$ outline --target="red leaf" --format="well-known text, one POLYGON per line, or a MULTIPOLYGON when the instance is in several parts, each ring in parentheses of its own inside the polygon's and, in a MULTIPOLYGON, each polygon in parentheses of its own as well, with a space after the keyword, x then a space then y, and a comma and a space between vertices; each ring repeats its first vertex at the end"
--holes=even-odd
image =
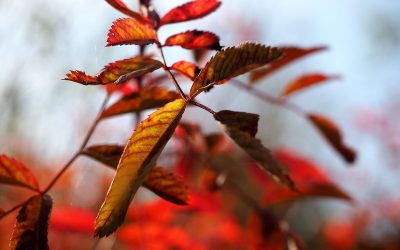
POLYGON ((33 190, 38 191, 39 187, 36 179, 33 175, 28 168, 21 163, 16 160, 5 155, 0 155, 0 183, 15 185, 26 187, 33 190))
POLYGON ((143 23, 146 23, 151 24, 151 21, 147 18, 141 15, 140 14, 129 9, 123 1, 119 0, 106 0, 107 4, 108 3, 116 9, 125 14, 143 23))
POLYGON ((171 10, 161 18, 160 26, 165 24, 181 22, 200 18, 216 10, 220 6, 221 2, 218 0, 197 0, 186 3, 171 10))
POLYGON ((282 47, 281 50, 282 50, 282 54, 281 58, 270 64, 265 69, 261 69, 252 73, 251 73, 250 77, 252 83, 258 80, 287 65, 292 62, 301 58, 307 55, 317 52, 322 51, 327 49, 327 47, 318 47, 308 48, 288 47, 282 47))
POLYGON ((192 80, 194 80, 197 75, 199 74, 200 70, 201 69, 194 64, 186 61, 178 61, 171 66, 170 69, 174 70, 186 76, 192 80))
POLYGON ((251 172, 255 180, 262 186, 265 191, 263 200, 265 205, 269 205, 275 203, 283 201, 296 199, 304 197, 333 197, 351 201, 351 197, 345 192, 331 181, 328 175, 322 171, 320 167, 314 163, 287 150, 280 150, 275 152, 275 155, 278 160, 287 167, 288 173, 296 184, 296 186, 299 192, 295 192, 276 184, 271 178, 261 172, 257 166, 251 167, 251 172))
POLYGON ((321 83, 330 80, 338 79, 341 78, 337 75, 328 75, 317 73, 312 73, 310 74, 306 74, 299 77, 295 79, 291 82, 286 87, 281 95, 282 96, 287 96, 298 91, 321 83))
POLYGON ((341 133, 337 126, 334 122, 327 118, 319 114, 309 114, 308 117, 309 119, 322 134, 325 138, 340 155, 349 163, 353 163, 356 158, 356 154, 353 149, 344 144, 341 133))
POLYGON ((153 43, 157 41, 156 35, 152 29, 133 18, 124 18, 122 19, 118 19, 114 21, 112 26, 108 33, 107 46, 124 45, 134 44, 139 45, 145 45, 153 43))
POLYGON ((67 80, 79 83, 85 85, 96 85, 101 84, 97 78, 97 77, 92 76, 88 75, 87 76, 85 72, 76 70, 76 71, 71 70, 66 76, 67 77, 62 80, 67 80))
POLYGON ((63 232, 84 233, 92 235, 94 231, 93 223, 95 222, 96 215, 90 211, 81 208, 67 207, 62 207, 64 208, 55 209, 52 213, 50 220, 50 229, 51 229, 63 232))
POLYGON ((191 30, 168 37, 165 43, 165 46, 180 46, 187 49, 203 49, 220 50, 221 48, 219 41, 219 37, 213 33, 204 31, 191 30))

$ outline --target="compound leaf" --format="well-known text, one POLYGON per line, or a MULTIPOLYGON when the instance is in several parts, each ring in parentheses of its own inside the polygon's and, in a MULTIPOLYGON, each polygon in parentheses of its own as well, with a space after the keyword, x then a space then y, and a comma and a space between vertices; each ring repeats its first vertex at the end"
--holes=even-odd
POLYGON ((20 186, 28 188, 37 191, 39 190, 38 182, 29 169, 20 162, 16 160, 5 155, 0 155, 0 183, 20 186))

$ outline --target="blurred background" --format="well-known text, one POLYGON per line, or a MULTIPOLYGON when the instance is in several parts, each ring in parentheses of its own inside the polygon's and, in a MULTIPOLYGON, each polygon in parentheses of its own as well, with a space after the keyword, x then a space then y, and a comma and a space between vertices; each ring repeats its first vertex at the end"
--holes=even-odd
MULTIPOLYGON (((328 82, 293 96, 290 100, 308 111, 324 113, 338 124, 346 142, 358 151, 358 158, 355 164, 348 166, 321 137, 310 124, 287 110, 266 104, 226 84, 199 98, 199 102, 206 103, 215 110, 230 109, 261 114, 258 137, 270 148, 288 147, 308 158, 321 164, 335 182, 355 198, 356 203, 351 205, 338 201, 307 201, 292 214, 310 218, 317 209, 320 217, 330 217, 350 222, 355 216, 368 211, 370 223, 367 229, 378 239, 398 234, 400 218, 400 198, 398 193, 400 174, 399 156, 400 142, 400 69, 400 2, 393 0, 374 1, 370 0, 335 0, 323 1, 313 0, 257 1, 231 0, 224 2, 217 11, 206 18, 181 24, 168 25, 160 30, 161 41, 172 34, 190 29, 202 29, 212 31, 220 36, 222 45, 231 46, 244 41, 254 41, 270 45, 294 45, 304 47, 327 45, 329 50, 313 55, 294 63, 260 83, 255 87, 276 96, 287 83, 299 75, 309 72, 321 72, 341 75, 341 79, 328 82)), ((49 173, 39 177, 42 187, 77 149, 94 118, 106 91, 100 87, 88 87, 61 80, 70 69, 82 70, 93 75, 107 63, 134 55, 138 50, 136 46, 120 46, 105 48, 106 35, 113 20, 123 16, 104 1, 46 0, 24 1, 0 0, 0 54, 2 55, 0 81, 0 152, 29 163, 32 170, 49 173)), ((68 203, 85 207, 103 196, 102 191, 95 188, 101 181, 94 176, 109 171, 94 167, 93 161, 78 160, 65 185, 70 185, 68 203), (82 193, 82 189, 92 194, 82 193)), ((132 131, 132 118, 124 116, 102 122, 91 142, 121 143, 128 139, 132 131)), ((219 130, 207 113, 194 108, 184 119, 201 122, 204 132, 219 130)), ((168 64, 183 59, 192 60, 189 52, 174 47, 165 49, 168 64)), ((153 0, 156 9, 162 14, 185 1, 167 1, 153 0)), ((10 201, 3 194, 0 198, 0 207, 10 207, 10 201)), ((310 226, 302 234, 306 237, 317 229, 310 226)), ((1 228, 5 239, 9 238, 11 229, 1 228)), ((129 6, 136 10, 136 1, 125 0, 129 6)), ((1 186, 1 193, 12 192, 8 188, 1 186)))

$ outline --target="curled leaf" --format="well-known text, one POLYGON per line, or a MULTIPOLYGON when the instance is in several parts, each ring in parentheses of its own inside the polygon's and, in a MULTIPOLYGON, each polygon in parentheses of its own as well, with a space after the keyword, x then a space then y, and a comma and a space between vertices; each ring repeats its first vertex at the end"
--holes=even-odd
POLYGON ((0 183, 20 186, 28 188, 36 191, 40 190, 36 179, 28 168, 18 161, 5 155, 0 155, 0 183))
POLYGON ((137 45, 145 45, 155 43, 157 39, 154 31, 147 26, 133 18, 124 18, 122 19, 118 19, 114 21, 111 28, 108 33, 107 46, 124 45, 136 44, 137 45))
POLYGON ((310 74, 306 74, 299 77, 294 80, 287 85, 283 91, 284 92, 280 95, 283 96, 287 96, 304 89, 321 83, 330 80, 339 79, 339 76, 335 75, 328 75, 317 73, 312 73, 310 74))
POLYGON ((147 18, 141 15, 140 14, 129 9, 123 1, 119 0, 106 0, 106 2, 110 4, 113 7, 122 13, 131 17, 143 23, 152 23, 147 18))
POLYGON ((12 237, 10 243, 10 249, 14 250, 25 249, 42 249, 44 250, 49 249, 48 244, 47 235, 49 219, 50 214, 52 206, 52 199, 47 195, 38 195, 33 197, 21 208, 17 217, 17 221, 13 231, 12 237))
POLYGON ((194 64, 190 62, 184 61, 179 61, 175 63, 174 63, 170 68, 184 75, 189 78, 189 79, 194 80, 197 75, 199 74, 200 70, 201 69, 194 64))
POLYGON ((214 11, 220 6, 221 2, 218 0, 197 0, 186 3, 171 10, 162 17, 160 22, 160 26, 167 24, 187 21, 197 19, 209 14, 214 11))
POLYGON ((168 89, 160 87, 155 87, 150 89, 143 89, 137 94, 130 96, 124 97, 109 107, 101 113, 101 118, 106 118, 114 116, 131 112, 136 112, 154 108, 158 108, 180 97, 175 91, 169 91, 168 89))
POLYGON ((167 104, 163 107, 153 113, 137 127, 125 148, 112 183, 104 202, 97 216, 95 226, 95 234, 100 237, 108 235, 114 232, 123 221, 130 203, 139 187, 153 168, 158 157, 165 145, 172 135, 186 107, 186 102, 180 98, 167 104))
POLYGON ((356 154, 353 149, 344 144, 341 133, 336 124, 328 118, 323 116, 319 114, 309 114, 308 117, 309 119, 322 134, 325 138, 340 155, 349 163, 353 163, 356 158, 356 154))
POLYGON ((85 85, 98 85, 102 83, 96 78, 98 77, 91 76, 86 74, 85 72, 76 70, 71 70, 66 76, 63 80, 66 80, 76 82, 85 85))
POLYGON ((299 59, 307 55, 317 52, 322 51, 328 49, 325 47, 314 47, 310 48, 288 47, 281 47, 282 55, 282 57, 269 65, 269 66, 264 69, 261 69, 257 71, 251 73, 250 78, 251 82, 253 82, 253 83, 258 80, 265 77, 270 74, 294 61, 299 59))
POLYGON ((191 99, 200 93, 216 84, 222 84, 232 78, 267 64, 275 60, 280 57, 281 53, 278 48, 268 47, 260 44, 250 43, 245 43, 240 45, 222 50, 216 53, 201 71, 194 81, 190 91, 191 99))
POLYGON ((187 49, 203 49, 220 50, 221 48, 219 41, 219 37, 214 34, 215 33, 210 32, 195 30, 191 30, 182 33, 176 34, 172 36, 168 37, 165 43, 165 46, 180 46, 187 49))
POLYGON ((139 77, 158 69, 164 65, 160 61, 152 59, 146 56, 140 56, 117 61, 109 64, 105 66, 98 76, 99 81, 103 84, 113 83, 114 82, 117 84, 122 83, 134 78, 139 77))

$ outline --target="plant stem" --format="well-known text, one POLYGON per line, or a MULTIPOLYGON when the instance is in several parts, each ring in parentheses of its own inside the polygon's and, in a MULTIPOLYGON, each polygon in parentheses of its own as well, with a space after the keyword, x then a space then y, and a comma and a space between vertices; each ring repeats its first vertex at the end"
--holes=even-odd
POLYGON ((28 199, 27 200, 16 205, 10 209, 6 211, 5 211, 0 215, 0 219, 4 218, 5 217, 9 214, 10 214, 19 208, 23 206, 28 202, 30 198, 28 199))
POLYGON ((213 115, 217 114, 216 113, 215 111, 208 107, 204 105, 193 100, 189 100, 189 104, 190 103, 205 110, 213 115))
POLYGON ((41 191, 41 194, 44 194, 48 192, 56 183, 59 179, 64 173, 79 156, 84 148, 85 148, 101 119, 101 115, 105 108, 109 100, 111 95, 109 94, 108 93, 103 102, 95 120, 91 126, 82 143, 77 153, 74 154, 71 158, 57 174, 43 191, 41 191))

